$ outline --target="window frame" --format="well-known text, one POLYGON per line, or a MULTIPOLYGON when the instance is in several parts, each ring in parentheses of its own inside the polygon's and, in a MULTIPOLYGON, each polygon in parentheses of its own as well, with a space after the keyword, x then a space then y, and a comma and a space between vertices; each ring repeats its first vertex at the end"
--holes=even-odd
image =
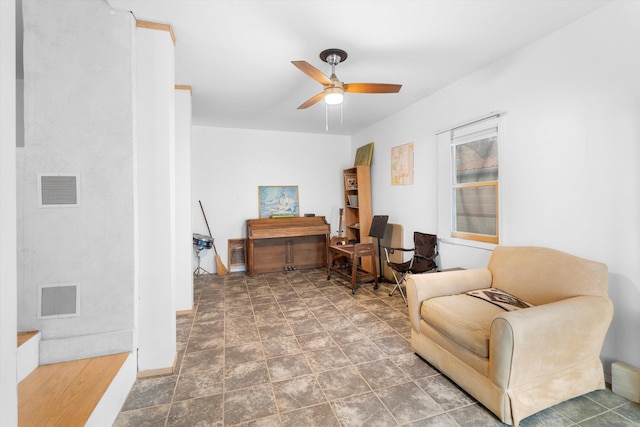
POLYGON ((499 180, 487 181, 458 184, 453 184, 453 192, 454 194, 456 189, 462 188, 485 187, 495 187, 495 192, 496 234, 494 235, 475 233, 458 231, 453 229, 453 218, 456 218, 454 207, 455 204, 453 193, 451 203, 452 207, 452 222, 451 237, 469 240, 473 240, 488 243, 498 244, 499 242, 500 229, 499 225, 500 223, 499 219, 500 215, 499 210, 500 203, 499 202, 499 180))
POLYGON ((436 132, 438 147, 438 231, 442 241, 455 244, 487 249, 491 249, 500 243, 503 218, 501 214, 502 200, 504 193, 504 156, 505 136, 503 118, 504 113, 493 112, 484 116, 436 132), (465 231, 455 231, 455 189, 463 187, 495 187, 496 235, 477 234, 465 231), (498 175, 496 180, 486 181, 479 181, 456 184, 454 177, 456 171, 454 150, 455 146, 492 137, 496 135, 498 147, 498 175))

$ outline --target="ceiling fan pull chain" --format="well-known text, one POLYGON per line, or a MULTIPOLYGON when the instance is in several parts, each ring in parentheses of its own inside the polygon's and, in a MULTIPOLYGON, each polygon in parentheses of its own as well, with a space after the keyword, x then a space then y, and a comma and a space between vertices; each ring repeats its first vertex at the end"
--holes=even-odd
POLYGON ((325 104, 325 130, 328 131, 328 106, 329 105, 325 104))
POLYGON ((340 107, 340 120, 341 118, 340 123, 342 126, 343 122, 343 105, 341 102, 340 107))

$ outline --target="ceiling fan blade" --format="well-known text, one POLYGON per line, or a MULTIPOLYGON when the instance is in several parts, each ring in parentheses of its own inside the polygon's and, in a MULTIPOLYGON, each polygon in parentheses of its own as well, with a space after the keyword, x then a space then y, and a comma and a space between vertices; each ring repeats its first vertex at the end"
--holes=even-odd
POLYGON ((306 101, 297 108, 300 109, 305 109, 315 104, 320 101, 324 98, 324 91, 315 95, 306 101))
POLYGON ((293 65, 294 65, 302 71, 313 79, 320 83, 324 85, 332 85, 333 83, 328 77, 319 70, 307 62, 305 61, 291 61, 293 65))
POLYGON ((366 83, 350 83, 348 84, 344 84, 344 91, 352 93, 398 93, 403 85, 393 84, 366 83))

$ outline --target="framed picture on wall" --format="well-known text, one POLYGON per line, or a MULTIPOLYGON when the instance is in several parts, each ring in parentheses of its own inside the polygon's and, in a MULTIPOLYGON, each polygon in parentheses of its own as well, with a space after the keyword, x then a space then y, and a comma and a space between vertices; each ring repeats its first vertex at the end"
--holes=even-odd
POLYGON ((391 148, 391 185, 412 185, 414 178, 414 144, 412 143, 402 145, 391 148))
POLYGON ((259 218, 286 217, 295 217, 299 216, 299 211, 298 186, 259 186, 259 218))

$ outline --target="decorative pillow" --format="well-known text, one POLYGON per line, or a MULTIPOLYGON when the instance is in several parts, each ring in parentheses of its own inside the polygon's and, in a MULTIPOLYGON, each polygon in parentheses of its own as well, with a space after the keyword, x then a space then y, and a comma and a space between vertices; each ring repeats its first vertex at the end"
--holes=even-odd
POLYGON ((531 307, 534 305, 524 301, 517 297, 499 289, 495 288, 488 288, 486 289, 481 289, 467 292, 466 294, 473 297, 479 298, 497 306, 507 311, 511 311, 531 307))

